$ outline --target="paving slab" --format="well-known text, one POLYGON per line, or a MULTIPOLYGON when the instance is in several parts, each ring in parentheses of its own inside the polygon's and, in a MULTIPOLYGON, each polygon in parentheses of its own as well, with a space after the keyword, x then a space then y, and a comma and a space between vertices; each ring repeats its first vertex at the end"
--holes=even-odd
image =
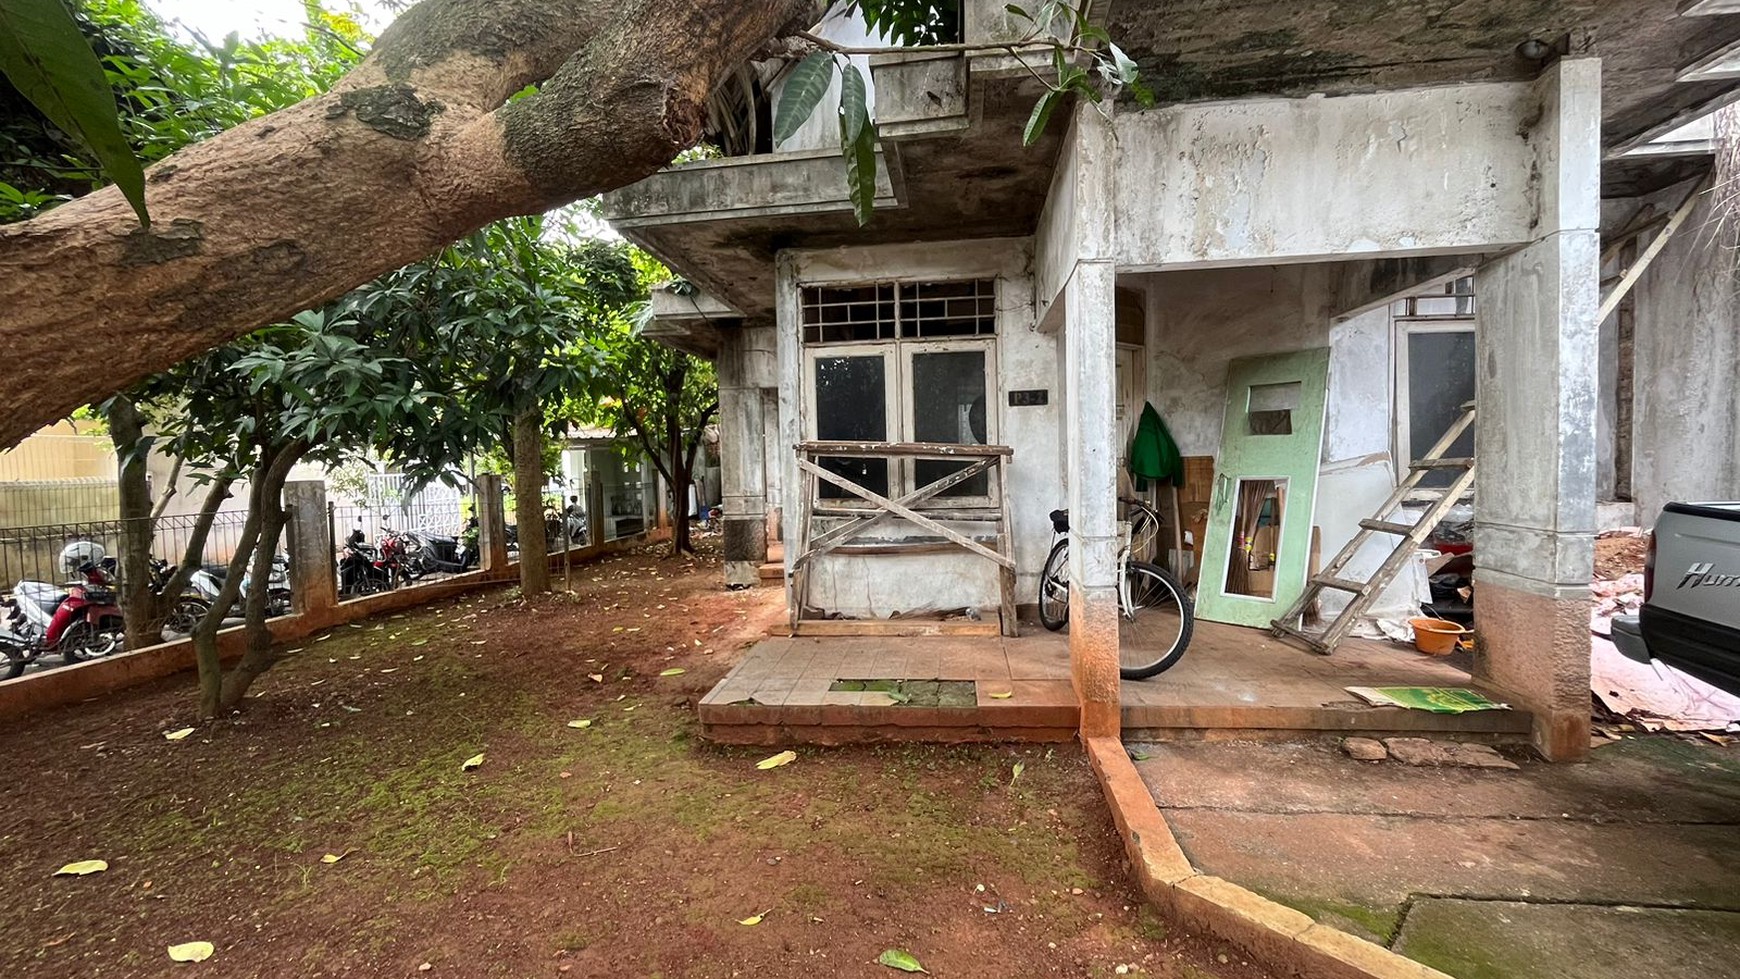
POLYGON ((1721 979, 1740 975, 1740 913, 1651 908, 1560 905, 1427 898, 1412 905, 1397 942, 1397 951, 1461 979, 1721 979))
MULTIPOLYGON (((1335 740, 1285 743, 1175 743, 1134 745, 1138 769, 1196 869, 1240 884, 1361 937, 1389 945, 1424 903, 1443 900, 1573 907, 1638 906, 1740 914, 1740 750, 1658 737, 1626 740, 1598 750, 1586 765, 1550 765, 1508 748, 1520 770, 1416 767, 1393 761, 1361 762, 1346 757, 1335 740)), ((1617 919, 1605 914, 1589 918, 1589 929, 1617 919)), ((1704 975, 1740 976, 1739 968, 1704 975)), ((1427 961, 1455 976, 1463 972, 1427 961)))

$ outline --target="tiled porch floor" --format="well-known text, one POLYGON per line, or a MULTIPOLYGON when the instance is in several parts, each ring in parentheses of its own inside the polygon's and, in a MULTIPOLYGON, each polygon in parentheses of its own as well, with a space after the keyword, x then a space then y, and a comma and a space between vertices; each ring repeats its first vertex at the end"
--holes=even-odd
MULTIPOLYGON (((706 737, 732 743, 840 743, 870 740, 1066 740, 1073 737, 1078 713, 1069 675, 1067 637, 1024 624, 1022 638, 775 638, 762 641, 700 703, 699 714, 706 737), (872 679, 976 681, 977 706, 948 708, 898 704, 885 693, 829 691, 834 681, 872 679)), ((1303 736, 1315 733, 1437 733, 1482 737, 1526 737, 1531 719, 1524 710, 1448 715, 1366 706, 1344 690, 1349 686, 1426 685, 1469 686, 1467 675, 1444 662, 1386 643, 1350 640, 1328 658, 1302 652, 1256 630, 1199 622, 1189 651, 1179 665, 1155 679, 1122 683, 1125 736, 1159 739, 1303 736)))

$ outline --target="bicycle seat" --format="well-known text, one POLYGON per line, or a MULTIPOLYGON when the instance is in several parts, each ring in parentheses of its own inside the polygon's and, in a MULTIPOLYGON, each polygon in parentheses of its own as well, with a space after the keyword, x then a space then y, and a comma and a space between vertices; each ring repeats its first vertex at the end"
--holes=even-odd
POLYGON ((1051 511, 1049 516, 1056 533, 1063 534, 1069 532, 1069 511, 1065 509, 1051 511))

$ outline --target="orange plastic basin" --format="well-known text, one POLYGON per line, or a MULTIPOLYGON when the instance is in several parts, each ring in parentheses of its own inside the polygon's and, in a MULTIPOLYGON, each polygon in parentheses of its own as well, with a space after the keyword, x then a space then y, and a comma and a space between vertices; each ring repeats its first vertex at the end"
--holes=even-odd
POLYGON ((1414 618, 1409 621, 1415 633, 1415 645, 1418 650, 1429 655, 1448 655, 1455 650, 1461 637, 1469 631, 1457 623, 1431 618, 1414 618))

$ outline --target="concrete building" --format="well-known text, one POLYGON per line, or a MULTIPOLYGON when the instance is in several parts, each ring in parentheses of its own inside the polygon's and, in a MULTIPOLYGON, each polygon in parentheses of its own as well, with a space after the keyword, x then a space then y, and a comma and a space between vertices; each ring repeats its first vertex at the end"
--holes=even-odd
MULTIPOLYGON (((729 156, 675 167, 605 198, 607 219, 701 290, 656 296, 658 336, 719 361, 726 554, 731 580, 752 581, 774 538, 793 542, 803 529, 801 442, 981 443, 1010 449, 1001 477, 956 488, 960 504, 1006 511, 1017 602, 1032 603, 1053 537, 1049 511, 1070 508, 1071 665, 1084 735, 1116 733, 1118 484, 1132 419, 1152 403, 1186 456, 1217 458, 1203 560, 1224 562, 1240 487, 1259 478, 1282 487, 1271 516, 1282 539, 1270 596, 1238 595, 1252 619, 1276 615, 1305 584, 1308 528, 1331 556, 1473 395, 1477 680, 1533 712, 1537 747, 1551 758, 1578 758, 1588 746, 1588 586, 1600 502, 1610 523, 1644 520, 1669 496, 1732 496, 1737 481, 1733 259, 1694 228, 1713 205, 1683 224, 1606 325, 1597 322, 1606 275, 1620 280, 1712 166, 1713 145, 1682 128, 1728 103, 1740 70, 1740 16, 1728 2, 1362 4, 1256 1, 1238 4, 1093 4, 1094 15, 1138 62, 1160 105, 1144 110, 1125 100, 1059 110, 1042 138, 1024 149, 1020 132, 1042 88, 1013 56, 996 50, 889 52, 868 57, 880 138, 876 216, 858 228, 827 113, 777 150, 751 125, 735 129, 729 156), (1297 439, 1279 470, 1236 466, 1238 427, 1278 413, 1297 439)), ((828 616, 870 620, 922 610, 998 608, 1002 574, 982 553, 868 550, 821 557, 808 569, 807 602, 828 616)), ((833 459, 831 471, 896 498, 949 471, 902 459, 833 459)), ((1014 38, 1023 30, 997 1, 966 0, 961 33, 969 45, 1014 38)), ((777 100, 781 67, 768 64, 736 101, 777 100)), ((863 28, 836 14, 817 30, 859 44, 863 28)))

